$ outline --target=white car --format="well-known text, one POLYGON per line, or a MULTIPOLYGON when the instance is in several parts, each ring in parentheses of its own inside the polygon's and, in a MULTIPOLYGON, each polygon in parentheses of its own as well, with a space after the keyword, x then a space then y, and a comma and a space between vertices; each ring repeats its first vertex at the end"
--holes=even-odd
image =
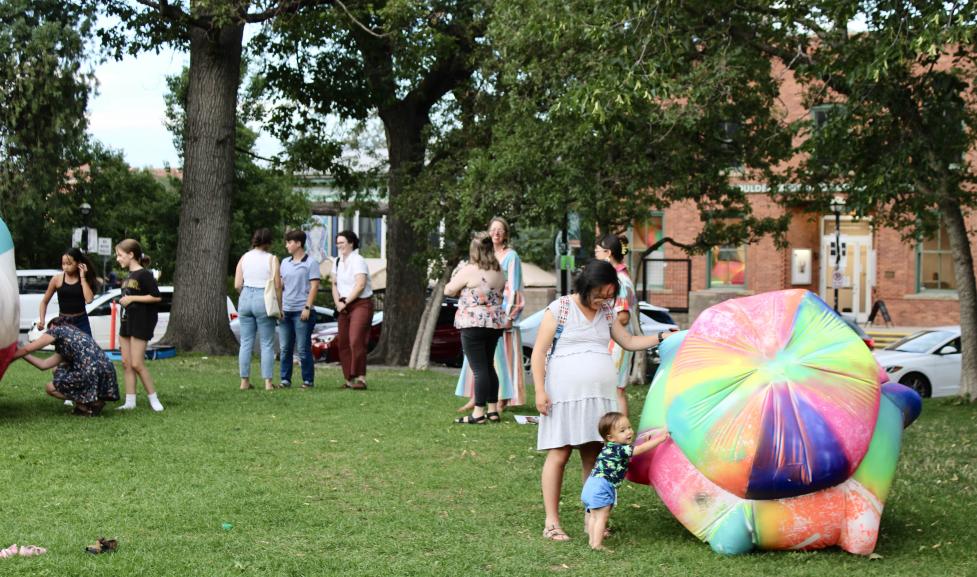
MULTIPOLYGON (((40 303, 49 285, 51 279, 63 271, 59 269, 27 269, 17 271, 17 276, 19 295, 20 310, 19 333, 26 333, 31 329, 38 315, 40 303)), ((47 312, 51 318, 58 315, 59 309, 56 292, 47 306, 47 312)))
POLYGON ((889 379, 914 389, 923 397, 953 396, 959 393, 961 373, 961 335, 959 325, 932 328, 919 331, 873 353, 876 359, 889 375, 889 379))
MULTIPOLYGON (((679 328, 670 315, 668 309, 645 302, 639 301, 640 318, 639 320, 643 335, 653 335, 661 331, 666 331, 679 328)), ((545 308, 518 322, 523 348, 523 363, 526 370, 530 370, 530 358, 536 339, 538 329, 544 314, 545 308)), ((653 364, 657 359, 654 352, 651 358, 653 364)))
MULTIPOLYGON (((118 348, 118 338, 113 339, 113 330, 117 338, 119 325, 118 310, 118 302, 121 297, 121 289, 114 289, 107 292, 97 295, 92 302, 86 306, 93 337, 102 349, 118 348), (114 323, 112 312, 113 304, 117 305, 114 323)), ((158 341, 165 334, 168 324, 169 315, 172 304, 173 286, 159 286, 161 301, 158 305, 158 320, 151 343, 158 341)), ((229 323, 237 318, 237 311, 230 298, 226 298, 229 323)), ((35 329, 29 333, 29 340, 34 341, 41 333, 35 329)), ((57 310, 52 314, 49 308, 45 324, 57 315, 57 310)))

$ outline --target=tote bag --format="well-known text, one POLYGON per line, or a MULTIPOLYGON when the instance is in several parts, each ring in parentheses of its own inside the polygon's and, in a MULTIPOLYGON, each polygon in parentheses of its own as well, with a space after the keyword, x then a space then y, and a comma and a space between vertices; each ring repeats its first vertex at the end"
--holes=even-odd
POLYGON ((275 285, 274 264, 274 256, 270 255, 269 266, 270 274, 264 288, 264 300, 267 317, 278 319, 282 318, 282 312, 278 297, 277 290, 275 285))

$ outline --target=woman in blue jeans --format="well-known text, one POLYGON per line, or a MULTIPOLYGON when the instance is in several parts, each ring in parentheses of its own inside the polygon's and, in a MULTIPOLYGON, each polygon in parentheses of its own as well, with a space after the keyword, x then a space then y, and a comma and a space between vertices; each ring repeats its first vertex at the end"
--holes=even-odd
POLYGON ((290 256, 281 262, 280 279, 283 289, 283 317, 279 327, 279 333, 281 348, 280 382, 283 387, 291 386, 293 367, 293 352, 299 356, 303 389, 314 386, 314 361, 311 351, 311 335, 315 321, 313 305, 320 283, 319 262, 305 252, 306 233, 300 230, 292 230, 285 234, 285 248, 290 256))
POLYGON ((269 279, 275 279, 279 302, 281 298, 281 284, 279 274, 279 263, 277 257, 268 252, 272 241, 272 234, 267 228, 257 229, 252 238, 252 249, 243 255, 237 265, 235 275, 235 287, 240 293, 238 307, 240 330, 239 366, 242 390, 252 388, 250 381, 251 359, 256 333, 260 340, 261 375, 265 382, 265 390, 271 390, 275 388, 273 381, 274 359, 274 340, 276 319, 267 316, 264 300, 264 288, 269 279))

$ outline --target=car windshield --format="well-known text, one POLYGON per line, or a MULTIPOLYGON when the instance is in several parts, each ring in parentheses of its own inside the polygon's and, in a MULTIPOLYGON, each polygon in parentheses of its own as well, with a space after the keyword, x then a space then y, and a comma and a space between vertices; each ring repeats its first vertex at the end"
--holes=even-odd
POLYGON ((911 335, 896 342, 885 348, 889 350, 916 353, 925 353, 955 336, 952 331, 933 330, 935 331, 924 331, 911 335))

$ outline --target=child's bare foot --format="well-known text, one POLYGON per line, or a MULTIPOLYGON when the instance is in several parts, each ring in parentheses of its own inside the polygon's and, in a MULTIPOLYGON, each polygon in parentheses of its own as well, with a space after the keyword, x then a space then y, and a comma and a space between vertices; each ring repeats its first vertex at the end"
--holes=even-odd
POLYGON ((474 408, 474 399, 472 399, 464 405, 455 410, 460 413, 466 413, 470 411, 474 408))

